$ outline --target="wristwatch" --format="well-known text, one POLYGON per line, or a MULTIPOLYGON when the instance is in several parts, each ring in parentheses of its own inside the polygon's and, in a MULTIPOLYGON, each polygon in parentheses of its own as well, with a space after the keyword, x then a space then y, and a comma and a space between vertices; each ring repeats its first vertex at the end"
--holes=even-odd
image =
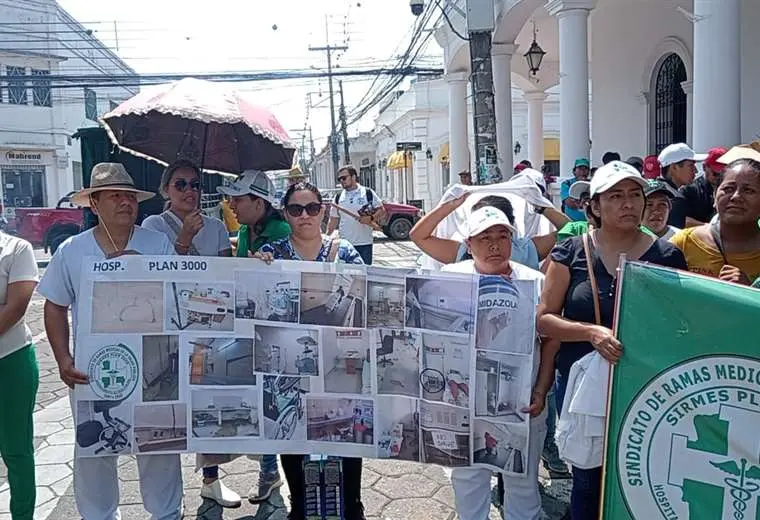
POLYGON ((544 207, 534 207, 535 213, 542 215, 545 211, 548 208, 544 207))

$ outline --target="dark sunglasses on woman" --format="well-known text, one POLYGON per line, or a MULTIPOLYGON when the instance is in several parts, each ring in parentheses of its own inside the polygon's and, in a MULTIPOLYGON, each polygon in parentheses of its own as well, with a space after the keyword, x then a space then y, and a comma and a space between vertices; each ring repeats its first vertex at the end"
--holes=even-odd
POLYGON ((300 217, 304 211, 310 216, 317 216, 322 208, 322 204, 315 202, 306 205, 294 204, 288 204, 285 208, 288 214, 294 217, 300 217))
POLYGON ((189 182, 184 179, 177 179, 173 184, 174 188, 180 191, 185 191, 188 187, 195 191, 199 191, 201 186, 200 180, 193 180, 189 182))

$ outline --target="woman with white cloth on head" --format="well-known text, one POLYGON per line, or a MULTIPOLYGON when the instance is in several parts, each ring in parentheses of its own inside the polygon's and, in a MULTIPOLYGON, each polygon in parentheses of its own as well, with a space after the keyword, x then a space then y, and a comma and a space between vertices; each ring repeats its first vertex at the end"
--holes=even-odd
MULTIPOLYGON (((587 354, 595 351, 613 364, 623 353, 623 347, 612 332, 616 273, 620 255, 624 253, 629 260, 637 260, 680 269, 687 268, 683 253, 667 242, 657 239, 639 230, 646 203, 644 193, 649 184, 634 167, 619 161, 613 161, 599 168, 591 181, 588 213, 594 224, 592 229, 584 235, 571 237, 557 245, 552 251, 538 311, 540 334, 562 342, 556 357, 557 381, 556 399, 558 408, 562 411, 566 393, 571 367, 587 354)), ((598 518, 602 474, 601 459, 598 466, 587 469, 573 466, 573 486, 571 496, 571 519, 576 520, 594 520, 598 518)), ((599 388, 597 394, 604 396, 605 388, 599 388)))
MULTIPOLYGON (((535 281, 536 293, 523 295, 516 303, 534 305, 544 277, 540 272, 515 262, 510 258, 513 227, 504 213, 494 207, 485 207, 474 211, 470 217, 466 243, 473 259, 443 267, 443 271, 495 276, 499 276, 513 280, 526 280, 535 281)), ((504 474, 503 518, 510 520, 536 520, 541 517, 541 500, 538 481, 538 468, 546 432, 546 414, 544 410, 547 388, 534 387, 530 403, 523 403, 522 413, 530 415, 528 450, 526 464, 521 462, 509 467, 516 473, 525 473, 519 477, 504 474)), ((491 501, 491 491, 490 486, 492 470, 486 467, 453 468, 451 476, 457 512, 461 520, 482 520, 488 518, 491 501)), ((535 352, 532 380, 535 384, 543 356, 535 352)), ((526 340, 531 344, 518 347, 520 351, 531 352, 536 348, 535 337, 531 335, 526 340)), ((487 440, 486 446, 493 450, 496 444, 487 440)))
MULTIPOLYGON (((463 195, 443 203, 419 220, 410 232, 410 238, 422 251, 437 261, 446 264, 452 263, 466 258, 466 249, 463 242, 435 236, 437 226, 446 218, 460 207, 472 193, 466 191, 463 195)), ((537 270, 539 263, 546 257, 556 242, 557 231, 545 235, 530 237, 512 236, 512 260, 537 270)), ((504 196, 494 195, 482 197, 473 207, 473 211, 486 206, 492 206, 497 208, 505 214, 513 227, 515 222, 514 212, 510 200, 504 196)), ((565 215, 553 208, 542 208, 537 209, 542 214, 558 229, 562 228, 569 220, 565 215)))

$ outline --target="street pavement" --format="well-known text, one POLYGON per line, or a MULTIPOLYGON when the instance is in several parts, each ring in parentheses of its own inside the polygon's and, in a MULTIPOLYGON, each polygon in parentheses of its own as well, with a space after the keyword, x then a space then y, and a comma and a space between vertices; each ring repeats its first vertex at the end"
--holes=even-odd
MULTIPOLYGON (((34 412, 36 460, 37 500, 35 520, 79 519, 73 495, 72 474, 74 451, 74 427, 68 400, 68 391, 59 378, 56 364, 44 333, 42 309, 44 301, 35 294, 27 314, 27 321, 34 334, 40 371, 40 385, 34 412)), ((362 478, 362 495, 368 519, 382 520, 448 520, 456 518, 449 470, 438 466, 386 460, 365 460, 362 478)), ((288 491, 286 483, 267 501, 259 505, 250 505, 244 496, 256 482, 259 463, 244 456, 221 467, 220 472, 224 482, 244 498, 243 507, 236 509, 222 509, 212 502, 200 499, 201 476, 195 470, 194 455, 183 455, 182 466, 185 494, 185 518, 201 520, 285 520, 288 491)), ((136 464, 133 456, 120 457, 119 472, 122 520, 143 520, 149 517, 142 506, 136 464)), ((413 268, 419 252, 411 242, 379 241, 375 247, 375 265, 413 268)), ((541 482, 544 511, 548 519, 560 519, 565 512, 569 498, 569 480, 550 480, 542 470, 541 482)), ((9 492, 6 469, 0 460, 0 520, 11 520, 9 509, 9 492)), ((494 519, 501 517, 493 506, 489 518, 494 519)), ((37 257, 43 267, 46 257, 41 254, 37 257)))

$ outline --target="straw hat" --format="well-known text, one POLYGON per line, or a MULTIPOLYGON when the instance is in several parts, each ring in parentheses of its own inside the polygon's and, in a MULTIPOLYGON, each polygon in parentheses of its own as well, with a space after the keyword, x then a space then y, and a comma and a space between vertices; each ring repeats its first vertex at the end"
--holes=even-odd
POLYGON ((92 170, 89 188, 84 188, 71 197, 71 203, 84 207, 90 207, 90 196, 96 192, 108 190, 123 191, 135 193, 139 203, 154 197, 156 193, 140 190, 136 188, 133 180, 121 163, 99 163, 94 166, 92 170))
POLYGON ((285 178, 288 180, 304 178, 305 176, 298 165, 289 170, 287 175, 285 178))
POLYGON ((749 144, 745 144, 732 147, 729 151, 717 159, 718 162, 724 164, 729 164, 734 161, 740 159, 751 159, 760 162, 760 139, 749 144))

